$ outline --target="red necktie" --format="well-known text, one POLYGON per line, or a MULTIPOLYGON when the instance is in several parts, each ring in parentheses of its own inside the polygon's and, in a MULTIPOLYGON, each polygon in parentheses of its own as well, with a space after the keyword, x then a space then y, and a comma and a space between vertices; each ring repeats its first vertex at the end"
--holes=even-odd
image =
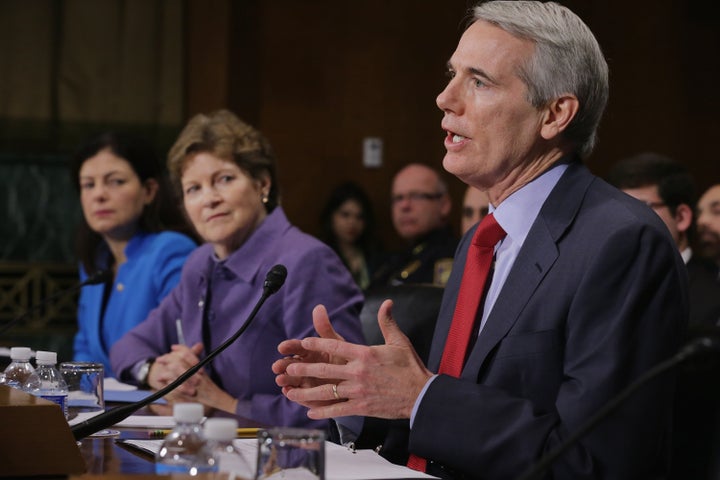
MULTIPOLYGON (((494 256, 494 246, 505 237, 506 233, 494 218, 493 214, 489 214, 482 220, 473 237, 468 252, 459 292, 452 321, 441 360, 438 373, 459 377, 464 364, 471 338, 474 332, 474 325, 494 256)), ((426 468, 426 459, 411 454, 407 464, 409 468, 424 472, 426 468)))

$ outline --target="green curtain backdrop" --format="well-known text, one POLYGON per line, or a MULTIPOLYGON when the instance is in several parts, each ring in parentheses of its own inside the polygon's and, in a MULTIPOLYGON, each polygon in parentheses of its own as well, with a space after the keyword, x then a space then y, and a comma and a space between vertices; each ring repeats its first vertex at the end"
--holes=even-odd
POLYGON ((123 128, 146 133, 152 141, 162 142, 183 123, 183 2, 175 0, 0 0, 0 151, 68 151, 90 132, 105 128, 123 128))
POLYGON ((0 260, 73 262, 72 237, 80 214, 76 193, 72 187, 66 166, 69 153, 90 135, 109 128, 143 135, 156 145, 161 156, 184 121, 183 52, 184 2, 175 0, 0 0, 0 205, 1 225, 0 260))

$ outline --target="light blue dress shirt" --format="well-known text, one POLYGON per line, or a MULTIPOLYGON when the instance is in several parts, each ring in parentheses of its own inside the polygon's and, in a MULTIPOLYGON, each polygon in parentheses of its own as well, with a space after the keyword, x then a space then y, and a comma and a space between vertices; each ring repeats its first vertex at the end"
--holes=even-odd
MULTIPOLYGON (((489 213, 493 213, 495 219, 508 235, 495 247, 495 267, 484 303, 479 332, 480 336, 490 313, 521 248, 545 201, 567 168, 567 163, 560 163, 555 165, 538 177, 509 196, 496 208, 489 204, 489 213)), ((415 415, 426 391, 437 375, 433 375, 428 381, 415 402, 411 416, 410 422, 411 428, 414 421, 415 415)), ((473 235, 476 228, 471 228, 466 235, 473 235)), ((464 265, 454 265, 453 268, 464 268, 464 265)))

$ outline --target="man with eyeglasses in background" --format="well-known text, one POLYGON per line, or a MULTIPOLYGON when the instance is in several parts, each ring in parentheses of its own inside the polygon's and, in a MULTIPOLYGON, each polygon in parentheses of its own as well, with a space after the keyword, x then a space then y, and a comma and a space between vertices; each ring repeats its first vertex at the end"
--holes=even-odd
POLYGON ((391 194, 391 208, 393 225, 400 237, 409 244, 407 250, 391 256, 375 273, 370 289, 386 285, 414 284, 423 283, 444 286, 449 276, 452 266, 452 260, 458 243, 448 223, 452 205, 446 186, 438 171, 422 164, 412 163, 403 168, 394 176, 391 194))
MULTIPOLYGON (((645 203, 656 212, 667 226, 687 267, 689 282, 690 305, 687 337, 704 336, 720 319, 720 284, 717 273, 717 266, 711 261, 695 253, 691 247, 695 242, 695 221, 700 226, 700 213, 694 219, 694 208, 696 204, 696 189, 694 181, 686 167, 665 156, 648 152, 624 159, 616 163, 608 174, 607 180, 619 189, 645 203)), ((716 435, 714 422, 707 420, 718 416, 717 400, 720 396, 720 390, 712 380, 718 373, 718 363, 708 363, 706 359, 703 368, 694 363, 680 370, 676 385, 672 449, 673 464, 668 479, 708 478, 709 459, 714 458, 713 442, 716 435)), ((702 234, 698 245, 703 247, 702 234)))
POLYGON ((656 212, 667 226, 679 250, 688 270, 690 290, 690 308, 689 325, 715 325, 720 319, 720 285, 717 278, 717 268, 711 261, 694 253, 691 247, 691 240, 694 235, 694 223, 693 213, 696 200, 696 188, 692 177, 686 167, 665 156, 656 153, 646 152, 621 160, 614 165, 607 177, 608 182, 646 204, 656 212))

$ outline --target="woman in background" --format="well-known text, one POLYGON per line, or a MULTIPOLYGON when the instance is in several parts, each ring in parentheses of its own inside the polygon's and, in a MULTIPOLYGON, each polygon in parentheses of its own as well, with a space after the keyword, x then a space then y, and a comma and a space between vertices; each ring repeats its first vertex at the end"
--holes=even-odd
POLYGON ((261 295, 266 274, 276 264, 285 265, 288 273, 284 286, 266 301, 254 320, 239 338, 209 364, 166 397, 169 402, 199 402, 210 408, 224 411, 268 425, 324 427, 327 422, 308 419, 305 408, 285 398, 276 382, 270 365, 281 357, 276 346, 287 338, 301 338, 314 333, 311 311, 319 303, 325 304, 332 317, 335 330, 346 339, 364 343, 359 317, 363 297, 336 254, 320 241, 302 232, 290 223, 280 205, 274 155, 268 142, 261 133, 229 112, 223 110, 209 114, 193 116, 169 152, 168 165, 174 183, 182 192, 185 210, 194 227, 206 243, 194 251, 184 267, 180 283, 149 317, 120 340, 111 351, 112 363, 121 380, 157 389, 163 388, 238 331, 245 322, 261 295))
POLYGON ((78 309, 78 331, 74 340, 74 360, 102 362, 107 377, 115 376, 110 364, 109 352, 114 343, 130 329, 144 320, 179 281, 181 270, 186 258, 196 245, 189 236, 166 229, 175 228, 187 230, 159 162, 152 148, 138 138, 111 132, 93 138, 76 152, 72 160, 73 180, 79 191, 83 215, 77 238, 77 247, 80 260, 80 277, 83 281, 101 271, 112 273, 104 284, 85 286, 81 291, 78 309))
POLYGON ((371 203, 363 188, 352 182, 347 182, 340 185, 333 190, 321 215, 321 224, 323 235, 323 241, 331 247, 339 256, 350 272, 356 283, 364 290, 369 286, 379 249, 374 234, 374 217, 371 203))

